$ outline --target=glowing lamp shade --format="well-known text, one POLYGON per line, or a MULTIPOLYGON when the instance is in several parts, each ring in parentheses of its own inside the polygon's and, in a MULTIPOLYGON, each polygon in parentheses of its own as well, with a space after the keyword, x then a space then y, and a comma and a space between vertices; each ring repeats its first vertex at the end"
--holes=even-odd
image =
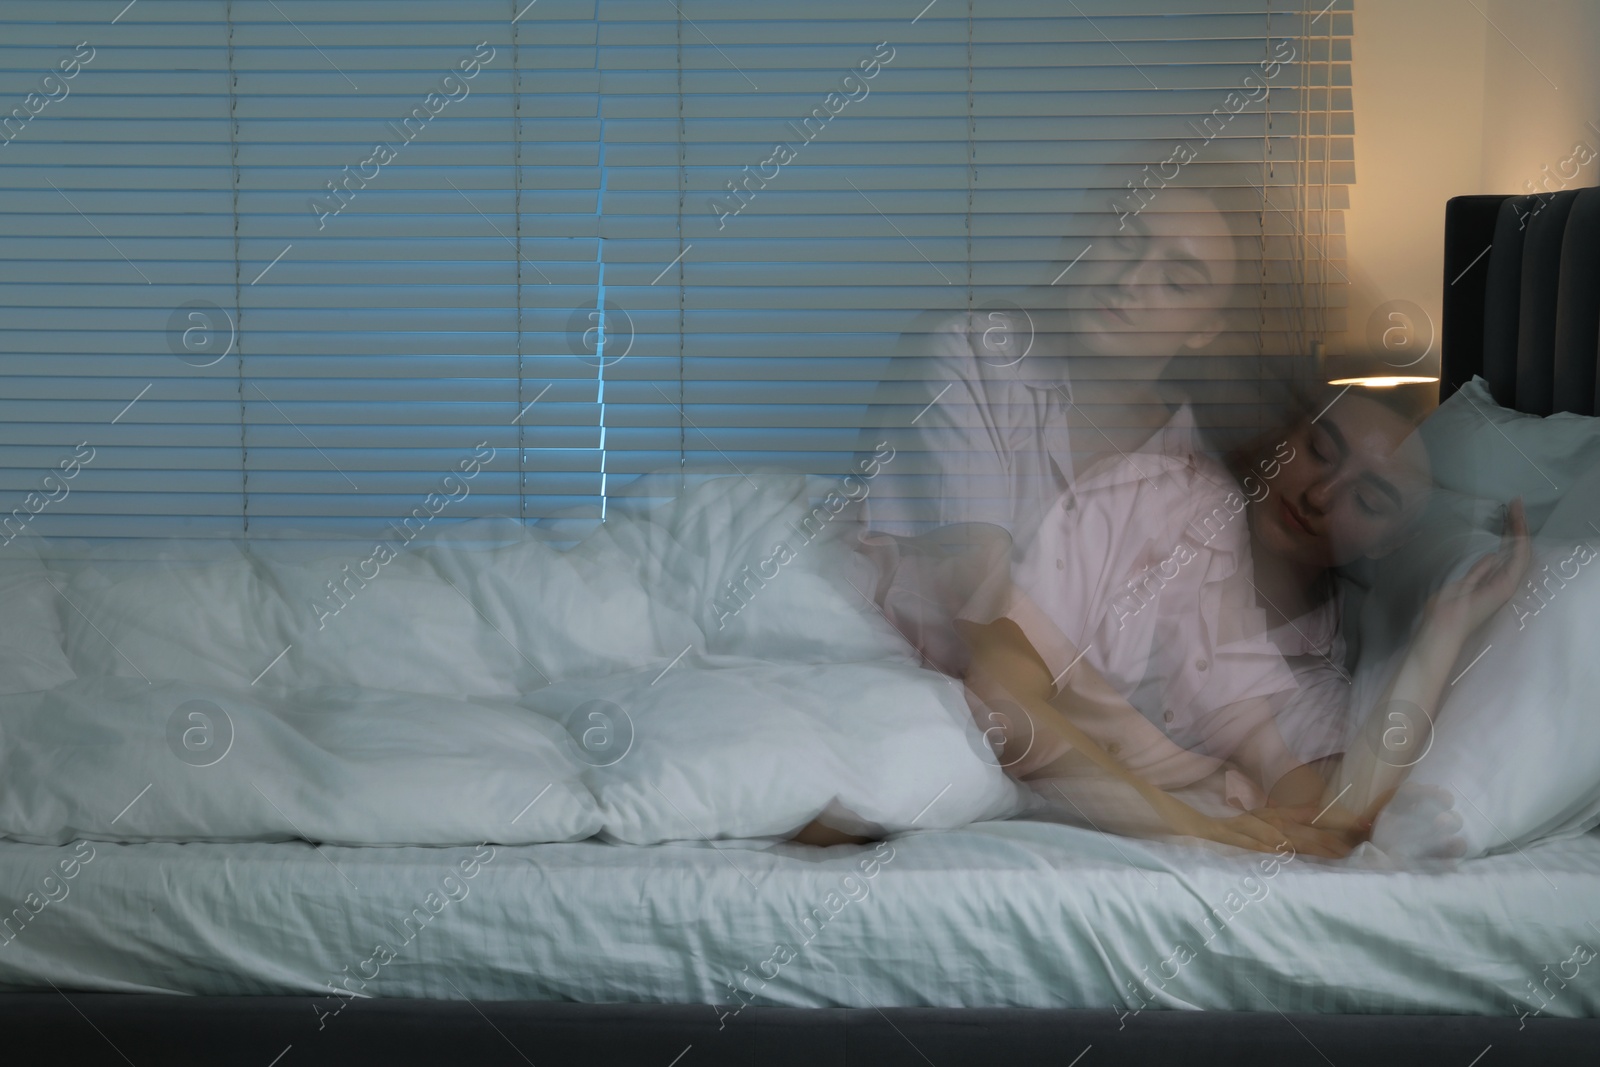
POLYGON ((1357 375, 1329 379, 1329 385, 1352 385, 1370 388, 1390 388, 1405 385, 1436 383, 1440 379, 1436 376, 1402 376, 1374 374, 1370 375, 1357 375))
POLYGON ((1323 356, 1322 363, 1323 377, 1330 385, 1386 388, 1439 382, 1439 358, 1436 350, 1437 334, 1431 316, 1413 301, 1393 300, 1374 308, 1368 320, 1364 345, 1357 344, 1349 354, 1323 356))

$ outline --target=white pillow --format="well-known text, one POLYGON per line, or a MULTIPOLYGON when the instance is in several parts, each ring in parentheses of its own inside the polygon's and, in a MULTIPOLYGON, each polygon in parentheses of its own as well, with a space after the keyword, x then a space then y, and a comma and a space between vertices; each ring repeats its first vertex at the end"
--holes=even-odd
POLYGON ((64 585, 65 579, 48 571, 19 541, 9 545, 0 557, 0 619, 0 694, 49 689, 71 680, 76 676, 63 650, 63 631, 57 608, 59 600, 57 588, 64 585))
POLYGON ((444 531, 415 550, 433 566, 442 595, 467 609, 463 596, 470 598, 475 612, 473 641, 489 644, 494 657, 509 657, 514 692, 526 692, 556 679, 588 677, 629 669, 679 651, 699 635, 678 618, 656 589, 646 587, 639 574, 644 561, 631 549, 633 518, 618 516, 591 531, 570 550, 561 551, 510 518, 478 519, 444 531), (476 547, 492 540, 495 547, 476 547))
POLYGON ((71 564, 62 612, 67 656, 79 677, 112 676, 146 679, 177 678, 204 684, 247 686, 286 644, 278 638, 285 626, 288 608, 271 583, 262 581, 248 559, 229 544, 208 545, 208 555, 225 558, 186 560, 179 558, 135 560, 95 559, 71 564))
POLYGON ((1501 407, 1493 399, 1483 378, 1475 377, 1437 408, 1420 427, 1420 435, 1430 454, 1435 482, 1443 489, 1500 504, 1515 496, 1523 496, 1531 531, 1539 533, 1553 510, 1578 492, 1574 487, 1600 465, 1600 419, 1564 412, 1542 417, 1501 407))
MULTIPOLYGON (((1412 769, 1407 784, 1422 789, 1437 787, 1452 795, 1467 858, 1524 845, 1543 838, 1578 834, 1600 823, 1600 729, 1595 695, 1600 692, 1600 655, 1596 655, 1595 627, 1600 618, 1600 552, 1590 543, 1572 542, 1537 554, 1529 579, 1541 586, 1538 595, 1528 585, 1469 642, 1453 669, 1437 718, 1432 744, 1412 769)), ((1373 844, 1391 854, 1416 855, 1438 854, 1441 843, 1381 815, 1374 826, 1373 844)))
POLYGON ((588 682, 562 682, 529 695, 523 703, 564 721, 573 736, 589 741, 584 778, 600 803, 604 839, 641 844, 680 839, 777 836, 790 834, 826 811, 828 824, 849 831, 874 833, 958 827, 980 820, 1008 817, 1023 809, 1027 794, 999 768, 973 723, 959 682, 905 663, 773 664, 691 654, 661 673, 668 664, 588 682))
POLYGON ((514 705, 341 688, 310 689, 285 695, 139 678, 82 678, 50 691, 0 697, 0 834, 22 841, 59 845, 80 837, 108 840, 250 841, 295 839, 355 845, 467 845, 485 842, 516 844, 582 839, 599 829, 598 812, 557 725, 514 705))
POLYGON ((65 591, 72 607, 65 607, 67 657, 80 676, 166 678, 235 688, 352 685, 453 697, 476 696, 511 698, 544 682, 522 655, 486 622, 467 598, 472 588, 452 589, 415 547, 374 563, 374 541, 316 546, 311 559, 304 546, 265 545, 258 555, 231 544, 166 541, 156 547, 159 559, 92 559, 75 565, 65 591))
POLYGON ((257 567, 270 579, 271 597, 281 596, 287 615, 273 642, 255 653, 253 671, 261 671, 273 655, 292 644, 290 652, 262 678, 262 683, 284 686, 352 685, 458 698, 475 696, 509 699, 543 682, 522 656, 487 624, 467 598, 471 590, 452 588, 414 547, 390 556, 374 556, 375 542, 352 542, 344 554, 299 562, 261 559, 257 567))
POLYGON ((1569 541, 1598 532, 1588 523, 1600 520, 1600 419, 1563 413, 1543 418, 1501 407, 1492 399, 1482 378, 1473 378, 1434 411, 1418 430, 1430 456, 1436 487, 1413 535, 1394 552, 1368 566, 1371 588, 1356 628, 1363 658, 1374 648, 1380 656, 1406 637, 1425 599, 1451 576, 1462 573, 1466 565, 1497 547, 1503 522, 1502 507, 1514 497, 1523 497, 1531 533, 1569 541))
MULTIPOLYGON (((851 548, 858 525, 844 487, 854 483, 858 495, 868 487, 864 479, 832 479, 754 467, 741 476, 725 476, 690 485, 632 525, 620 525, 612 532, 627 555, 644 562, 639 574, 656 595, 658 616, 668 600, 684 622, 674 633, 684 634, 667 654, 674 655, 689 642, 706 652, 789 662, 828 663, 891 659, 915 661, 918 657, 870 601, 875 577, 851 548)), ((670 628, 658 622, 664 636, 670 628)))

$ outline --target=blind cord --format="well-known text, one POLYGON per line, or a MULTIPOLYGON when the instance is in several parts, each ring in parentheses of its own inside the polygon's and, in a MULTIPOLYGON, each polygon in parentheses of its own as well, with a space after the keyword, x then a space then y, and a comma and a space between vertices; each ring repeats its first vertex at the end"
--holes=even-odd
MULTIPOLYGON (((1263 103, 1263 149, 1261 169, 1261 198, 1258 207, 1258 299, 1256 340, 1258 360, 1257 379, 1257 429, 1264 432, 1268 421, 1267 400, 1265 392, 1266 366, 1265 343, 1267 291, 1268 279, 1266 267, 1266 223, 1267 201, 1273 176, 1272 163, 1272 100, 1271 96, 1272 78, 1264 79, 1266 88, 1263 103)), ((1272 6, 1270 0, 1266 6, 1266 22, 1264 52, 1270 59, 1272 32, 1272 6)))
POLYGON ((683 234, 683 214, 687 180, 686 171, 686 133, 684 111, 684 91, 683 12, 676 2, 676 75, 678 131, 678 190, 676 224, 677 243, 679 250, 677 262, 678 286, 678 385, 680 489, 686 486, 686 426, 687 422, 685 372, 686 297, 683 234))
POLYGON ((232 16, 232 0, 227 0, 225 11, 227 50, 231 200, 233 231, 234 311, 233 340, 237 349, 237 388, 240 422, 241 480, 241 514, 242 536, 249 538, 248 455, 246 433, 246 404, 244 392, 244 368, 239 206, 240 188, 240 174, 238 142, 237 91, 237 74, 234 49, 234 22, 232 16))
MULTIPOLYGON (((526 423, 521 416, 524 411, 525 361, 524 350, 522 213, 521 209, 522 187, 522 157, 519 34, 518 21, 514 16, 511 25, 512 77, 513 193, 514 197, 516 333, 517 393, 517 465, 520 520, 525 527, 528 520, 528 503, 526 461, 526 423)), ((516 13, 517 0, 509 0, 513 17, 516 13)))
POLYGON ((975 124, 973 42, 974 24, 973 0, 968 0, 966 27, 966 103, 967 120, 966 129, 967 141, 965 241, 966 281, 966 311, 970 322, 974 302, 973 236, 975 169, 975 124))

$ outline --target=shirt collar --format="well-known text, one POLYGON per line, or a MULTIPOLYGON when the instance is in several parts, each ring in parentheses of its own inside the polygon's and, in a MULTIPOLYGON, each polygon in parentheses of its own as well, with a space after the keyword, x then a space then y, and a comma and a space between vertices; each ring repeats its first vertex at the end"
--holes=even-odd
POLYGON ((1233 483, 1217 463, 1205 454, 1191 406, 1186 402, 1174 412, 1165 425, 1156 431, 1147 441, 1132 452, 1114 454, 1093 464, 1077 482, 1079 490, 1108 487, 1148 478, 1161 473, 1171 473, 1189 470, 1199 476, 1202 466, 1215 467, 1205 475, 1212 480, 1226 479, 1225 484, 1232 489, 1233 483))

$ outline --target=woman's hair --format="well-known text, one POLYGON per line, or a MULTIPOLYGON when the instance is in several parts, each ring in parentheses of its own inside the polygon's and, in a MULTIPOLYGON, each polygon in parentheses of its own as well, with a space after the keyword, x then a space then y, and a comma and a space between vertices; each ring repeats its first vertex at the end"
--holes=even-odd
POLYGON ((1260 460, 1271 454, 1287 433, 1304 421, 1317 417, 1348 391, 1359 388, 1359 396, 1380 405, 1403 420, 1414 429, 1420 425, 1435 406, 1431 395, 1432 385, 1400 386, 1389 388, 1341 387, 1317 383, 1297 383, 1288 389, 1282 417, 1276 420, 1273 427, 1251 437, 1241 445, 1226 452, 1223 460, 1235 477, 1241 479, 1252 471, 1260 460))

